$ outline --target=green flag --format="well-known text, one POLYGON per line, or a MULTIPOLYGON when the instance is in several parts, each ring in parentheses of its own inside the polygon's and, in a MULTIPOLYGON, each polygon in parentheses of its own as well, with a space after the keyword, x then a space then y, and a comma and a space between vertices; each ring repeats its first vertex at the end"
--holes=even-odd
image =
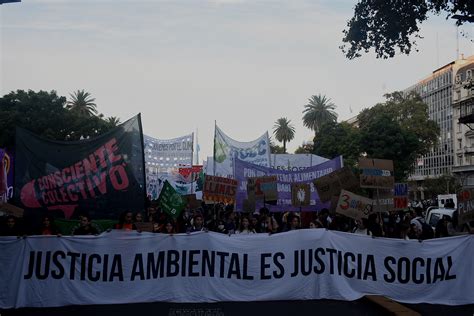
POLYGON ((182 198, 175 190, 170 184, 167 180, 166 180, 161 191, 158 202, 159 207, 170 216, 174 218, 178 217, 181 212, 185 206, 185 203, 182 198))

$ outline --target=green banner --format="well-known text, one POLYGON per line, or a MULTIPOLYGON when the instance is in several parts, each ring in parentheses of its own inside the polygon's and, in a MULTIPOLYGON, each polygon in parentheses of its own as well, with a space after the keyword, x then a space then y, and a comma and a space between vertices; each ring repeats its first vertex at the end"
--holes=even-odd
POLYGON ((167 180, 166 180, 163 187, 159 197, 158 204, 160 208, 170 216, 174 218, 178 217, 181 212, 185 206, 185 202, 182 198, 175 190, 167 180))

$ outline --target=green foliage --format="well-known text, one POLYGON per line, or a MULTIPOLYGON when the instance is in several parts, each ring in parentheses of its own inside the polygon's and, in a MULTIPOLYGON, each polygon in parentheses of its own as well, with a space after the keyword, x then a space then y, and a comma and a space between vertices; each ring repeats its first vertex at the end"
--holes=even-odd
POLYGON ((337 113, 334 111, 336 107, 331 101, 332 100, 323 95, 319 94, 311 96, 308 100, 308 104, 304 105, 303 116, 303 122, 304 126, 314 131, 316 136, 319 132, 321 128, 324 124, 332 122, 336 122, 337 118, 337 113))
POLYGON ((120 119, 117 117, 113 116, 106 118, 107 125, 108 123, 111 127, 115 127, 119 125, 120 123, 120 119))
POLYGON ((360 143, 360 131, 356 128, 345 122, 339 123, 333 123, 335 122, 323 125, 319 134, 314 138, 314 148, 313 153, 317 155, 329 158, 333 158, 339 155, 342 155, 344 159, 344 164, 354 168, 361 154, 360 143))
POLYGON ((423 103, 420 97, 415 94, 410 94, 405 96, 400 92, 395 92, 390 94, 386 95, 387 101, 383 103, 362 111, 358 117, 361 136, 360 144, 362 152, 364 152, 371 158, 390 159, 394 161, 395 175, 397 181, 403 181, 412 170, 417 157, 427 154, 432 147, 436 144, 439 133, 439 128, 435 122, 429 120, 427 109, 427 105, 423 103))
POLYGON ((109 130, 112 127, 99 117, 95 116, 87 117, 75 111, 69 111, 66 107, 66 98, 57 95, 55 91, 48 92, 44 91, 35 92, 30 90, 28 91, 18 90, 15 92, 11 92, 0 98, 0 143, 0 147, 12 148, 14 144, 15 132, 15 127, 21 127, 29 130, 43 137, 53 140, 77 140, 84 138, 95 137, 109 130))
POLYGON ((74 94, 70 94, 71 100, 67 102, 67 108, 73 112, 75 112, 80 115, 87 116, 89 117, 98 114, 97 110, 97 106, 94 102, 96 98, 91 98, 90 93, 83 90, 77 90, 74 94))
POLYGON ((447 174, 437 178, 429 178, 424 181, 424 185, 425 197, 430 197, 434 199, 441 194, 446 194, 455 193, 461 190, 462 186, 460 182, 456 177, 447 174))
POLYGON ((274 143, 272 139, 270 137, 270 146, 271 154, 284 154, 285 152, 283 148, 284 147, 279 146, 275 144, 274 143))
POLYGON ((292 121, 284 117, 285 118, 280 118, 275 122, 274 129, 273 134, 274 132, 275 137, 279 142, 283 142, 283 150, 285 154, 286 152, 286 143, 292 141, 290 140, 294 139, 295 134, 295 130, 294 126, 290 124, 291 122, 292 121))
POLYGON ((313 153, 313 144, 303 144, 303 145, 298 147, 295 151, 294 153, 297 154, 309 154, 313 153))
POLYGON ((416 45, 414 38, 422 38, 419 34, 419 25, 427 19, 430 12, 436 14, 446 12, 448 18, 455 15, 457 19, 456 25, 474 21, 474 6, 472 0, 459 0, 455 1, 435 0, 388 0, 384 1, 374 0, 361 0, 355 5, 354 15, 347 24, 347 29, 343 31, 344 36, 341 48, 347 58, 353 59, 361 56, 361 52, 367 53, 372 47, 375 51, 377 58, 392 58, 398 51, 403 54, 409 54, 416 45))
POLYGON ((361 127, 361 131, 360 146, 362 151, 366 153, 368 158, 376 158, 393 160, 394 164, 396 181, 403 181, 412 169, 413 164, 417 157, 416 153, 419 143, 415 135, 403 129, 393 117, 388 113, 377 113, 377 115, 365 125, 361 127))

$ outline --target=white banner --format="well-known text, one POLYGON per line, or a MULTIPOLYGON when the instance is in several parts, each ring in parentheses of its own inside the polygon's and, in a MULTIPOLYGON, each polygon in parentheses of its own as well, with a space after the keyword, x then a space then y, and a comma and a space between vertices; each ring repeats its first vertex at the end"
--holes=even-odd
POLYGON ((157 139, 144 135, 144 141, 145 161, 147 173, 155 173, 169 172, 172 170, 176 170, 181 166, 188 166, 192 165, 193 151, 193 134, 189 134, 181 137, 167 140, 163 140, 157 139))
POLYGON ((241 160, 262 166, 270 167, 270 145, 269 137, 267 132, 257 139, 250 142, 242 142, 234 140, 228 136, 216 125, 215 128, 213 170, 212 175, 224 177, 233 177, 233 158, 237 158, 241 160))
POLYGON ((115 231, 97 236, 58 237, 54 236, 33 236, 26 238, 0 237, 0 308, 43 307, 95 304, 119 304, 145 302, 193 302, 295 300, 323 299, 354 300, 368 294, 382 295, 401 302, 461 305, 474 303, 474 258, 471 254, 474 247, 474 235, 427 240, 422 242, 380 238, 318 229, 308 229, 272 235, 227 235, 209 232, 171 235, 115 231))
POLYGON ((310 167, 320 164, 329 160, 323 157, 311 154, 271 154, 271 167, 275 169, 290 171, 300 171, 310 167))

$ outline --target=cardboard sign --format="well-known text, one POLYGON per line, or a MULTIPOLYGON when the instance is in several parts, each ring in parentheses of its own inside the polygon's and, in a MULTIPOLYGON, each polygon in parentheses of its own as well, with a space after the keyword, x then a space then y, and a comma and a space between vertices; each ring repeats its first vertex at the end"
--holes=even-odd
POLYGON ((8 203, 1 203, 0 206, 0 212, 3 212, 7 214, 8 215, 12 215, 16 217, 23 217, 24 211, 24 209, 20 208, 8 203))
POLYGON ((222 177, 206 175, 204 184, 203 195, 205 201, 215 202, 230 203, 234 203, 237 191, 238 181, 236 180, 222 177))
POLYGON ((148 232, 153 232, 153 223, 149 222, 136 222, 134 223, 137 230, 137 231, 148 232))
POLYGON ((196 198, 196 194, 189 194, 181 196, 186 203, 186 205, 188 209, 196 209, 200 207, 201 205, 196 198))
POLYGON ((392 189, 394 186, 394 172, 393 161, 391 160, 361 158, 359 158, 359 168, 361 169, 360 180, 360 187, 365 188, 383 188, 392 189))
POLYGON ((458 193, 457 199, 458 205, 458 221, 459 225, 463 225, 463 224, 474 220, 474 189, 465 189, 458 193))
POLYGON ((314 180, 313 182, 316 189, 317 189, 318 195, 321 201, 324 202, 330 201, 333 196, 339 196, 342 189, 349 190, 356 190, 359 186, 359 182, 358 180, 349 167, 346 166, 331 173, 327 175, 314 180))
POLYGON ((336 212, 343 215, 354 219, 367 218, 369 214, 371 214, 373 210, 374 200, 361 196, 355 194, 346 190, 342 190, 336 208, 336 212))
POLYGON ((255 199, 245 199, 243 202, 243 211, 249 213, 253 213, 256 209, 256 203, 255 199))
POLYGON ((310 205, 310 185, 305 183, 294 183, 291 185, 292 201, 292 205, 295 206, 306 206, 310 205))
POLYGON ((374 206, 373 211, 378 212, 388 212, 393 210, 394 208, 394 199, 393 188, 391 189, 377 189, 377 190, 374 194, 374 206))
POLYGON ((179 174, 180 174, 185 177, 189 177, 190 174, 195 173, 193 174, 198 174, 203 170, 203 166, 201 165, 194 165, 191 167, 187 167, 179 168, 178 170, 179 174))
POLYGON ((256 200, 263 200, 268 203, 276 202, 278 198, 277 183, 277 176, 265 176, 261 177, 255 177, 247 178, 247 193, 249 196, 249 192, 253 192, 256 200))
POLYGON ((394 209, 399 210, 408 208, 408 183, 396 183, 394 189, 394 209))

